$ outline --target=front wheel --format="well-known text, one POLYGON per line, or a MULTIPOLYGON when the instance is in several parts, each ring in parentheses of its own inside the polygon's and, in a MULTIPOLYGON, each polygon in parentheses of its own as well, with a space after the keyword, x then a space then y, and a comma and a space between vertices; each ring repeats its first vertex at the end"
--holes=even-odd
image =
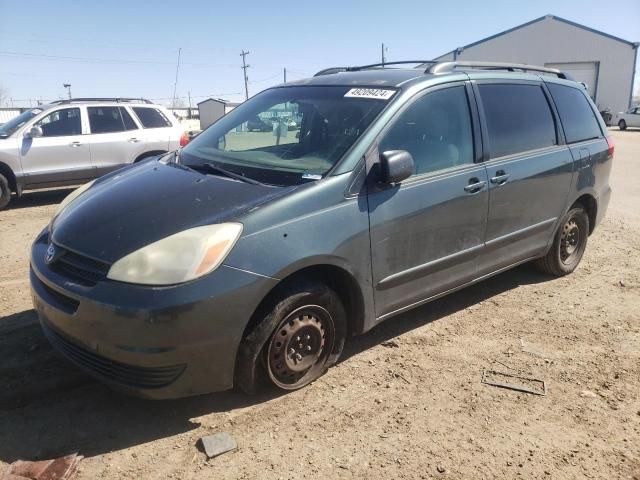
POLYGON ((620 130, 626 130, 627 126, 625 120, 620 120, 618 124, 620 130))
POLYGON ((562 276, 573 272, 577 267, 580 262, 586 248, 589 231, 589 218, 586 211, 582 207, 573 208, 564 216, 556 233, 551 248, 547 254, 535 262, 538 269, 546 273, 557 276, 562 276))
POLYGON ((11 192, 8 181, 4 176, 0 174, 0 210, 4 209, 9 203, 11 199, 11 192))
POLYGON ((309 384, 324 374, 328 368, 337 361, 342 351, 346 337, 346 314, 340 298, 334 291, 324 284, 315 282, 302 282, 301 284, 283 289, 271 310, 254 329, 241 343, 236 366, 236 384, 245 392, 251 394, 257 393, 263 385, 269 384, 283 390, 297 390, 309 384))

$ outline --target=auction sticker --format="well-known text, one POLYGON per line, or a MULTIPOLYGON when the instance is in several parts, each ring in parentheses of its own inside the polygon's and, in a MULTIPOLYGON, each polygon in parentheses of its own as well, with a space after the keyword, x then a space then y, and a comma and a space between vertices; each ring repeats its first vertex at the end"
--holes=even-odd
POLYGON ((343 97, 376 99, 387 100, 393 96, 396 90, 385 89, 359 88, 353 88, 348 91, 343 97))

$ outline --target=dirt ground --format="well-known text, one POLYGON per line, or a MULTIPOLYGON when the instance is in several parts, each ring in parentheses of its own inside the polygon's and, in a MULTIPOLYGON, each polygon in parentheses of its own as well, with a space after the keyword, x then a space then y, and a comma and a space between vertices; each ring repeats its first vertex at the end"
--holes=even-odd
POLYGON ((28 283, 28 250, 31 242, 68 191, 28 194, 0 214, 0 469, 13 460, 48 458, 76 451, 86 457, 80 468, 80 479, 145 478, 268 478, 487 478, 640 478, 640 131, 615 132, 611 132, 617 145, 611 182, 615 191, 605 220, 590 239, 582 265, 573 275, 555 280, 523 266, 391 320, 366 335, 349 341, 343 361, 318 381, 303 390, 285 395, 253 397, 231 392, 174 401, 152 402, 130 398, 111 391, 83 374, 53 351, 42 335, 30 303, 28 283), (481 384, 483 368, 545 380, 548 395, 538 396, 481 384), (237 438, 239 449, 208 461, 197 446, 198 437, 225 430, 237 438))

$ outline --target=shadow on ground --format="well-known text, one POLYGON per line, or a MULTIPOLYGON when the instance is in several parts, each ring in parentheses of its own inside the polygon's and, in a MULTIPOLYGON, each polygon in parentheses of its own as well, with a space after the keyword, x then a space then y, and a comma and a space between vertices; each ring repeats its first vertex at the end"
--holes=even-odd
POLYGON ((43 206, 55 204, 59 204, 62 200, 74 190, 74 188, 63 188, 59 189, 56 189, 23 193, 22 197, 13 196, 7 210, 16 210, 24 208, 28 208, 38 206, 43 206))
MULTIPOLYGON (((0 461, 9 462, 19 459, 31 460, 59 456, 76 451, 87 457, 122 449, 187 432, 200 426, 191 419, 211 413, 228 411, 276 399, 281 393, 269 393, 253 397, 235 392, 227 392, 171 401, 149 401, 128 397, 110 390, 84 374, 53 351, 42 334, 34 310, 29 310, 0 319, 0 433, 0 461)), ((342 362, 375 345, 436 320, 446 321, 446 316, 521 285, 538 283, 549 279, 526 266, 523 266, 458 292, 385 322, 365 335, 349 340, 342 362)))

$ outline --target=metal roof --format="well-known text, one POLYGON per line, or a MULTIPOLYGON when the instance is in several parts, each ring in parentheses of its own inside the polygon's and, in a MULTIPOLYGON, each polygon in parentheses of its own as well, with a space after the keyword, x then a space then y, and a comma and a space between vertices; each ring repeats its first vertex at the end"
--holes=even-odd
POLYGON ((632 42, 615 36, 574 22, 551 14, 547 14, 538 18, 490 36, 447 52, 435 58, 438 58, 455 52, 461 49, 464 50, 494 39, 520 29, 547 19, 555 20, 590 32, 628 45, 635 49, 640 45, 638 42, 632 42))

